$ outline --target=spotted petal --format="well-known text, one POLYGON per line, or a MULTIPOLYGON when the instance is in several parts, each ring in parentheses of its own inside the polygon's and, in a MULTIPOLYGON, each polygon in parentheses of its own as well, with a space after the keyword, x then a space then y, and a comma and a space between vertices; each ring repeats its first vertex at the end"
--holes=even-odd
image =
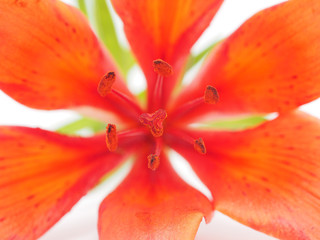
POLYGON ((104 200, 100 208, 99 215, 99 231, 100 239, 112 239, 116 240, 129 239, 160 239, 186 239, 194 239, 199 225, 203 216, 209 220, 212 207, 208 199, 185 183, 176 175, 165 157, 161 155, 161 162, 159 167, 155 172, 147 168, 147 159, 146 155, 142 155, 124 182, 112 193, 104 200))
POLYGON ((103 136, 86 139, 73 137, 68 137, 54 133, 41 130, 19 127, 0 127, 0 134, 0 228, 0 238, 4 240, 36 239, 46 231, 61 218, 64 214, 68 212, 75 203, 93 187, 97 184, 101 177, 120 163, 124 156, 108 153, 105 145, 103 136))
POLYGON ((140 64, 147 78, 150 93, 149 96, 149 104, 152 104, 153 99, 152 94, 154 92, 156 75, 153 71, 152 65, 152 61, 160 58, 172 65, 175 73, 172 77, 166 79, 163 84, 163 91, 164 96, 163 100, 167 99, 173 88, 189 53, 191 47, 208 25, 224 0, 179 0, 175 1, 169 0, 112 0, 113 6, 120 16, 124 23, 124 29, 132 49, 140 64))
POLYGON ((300 112, 294 112, 279 117, 256 128, 240 132, 188 132, 194 137, 202 136, 207 148, 207 154, 202 156, 173 141, 171 145, 186 158, 203 181, 210 189, 215 199, 216 209, 253 228, 281 239, 318 239, 320 235, 320 146, 320 120, 300 112))
POLYGON ((182 95, 177 97, 175 106, 203 95, 204 90, 207 85, 212 85, 216 87, 220 96, 220 102, 214 106, 205 105, 187 114, 184 118, 190 121, 192 116, 197 117, 203 112, 217 112, 230 114, 283 112, 292 109, 320 97, 320 84, 319 80, 320 74, 320 44, 319 40, 320 36, 320 2, 316 0, 296 0, 283 3, 260 12, 255 15, 246 22, 233 34, 211 53, 198 76, 182 95))
MULTIPOLYGON (((110 96, 105 99, 101 98, 97 92, 98 83, 104 74, 109 71, 117 71, 115 65, 90 28, 85 18, 80 11, 57 0, 42 1, 36 0, 0 0, 0 89, 18 101, 30 107, 44 109, 72 108, 89 105, 95 107, 114 111, 125 117, 132 115, 131 108, 117 97, 110 96)), ((114 87, 130 96, 120 76, 114 87)))

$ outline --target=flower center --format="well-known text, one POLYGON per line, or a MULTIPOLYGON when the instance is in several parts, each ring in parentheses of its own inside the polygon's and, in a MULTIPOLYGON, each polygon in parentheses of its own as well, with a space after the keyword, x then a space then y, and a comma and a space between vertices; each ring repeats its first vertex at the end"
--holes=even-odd
POLYGON ((163 135, 163 121, 167 118, 167 114, 165 110, 161 109, 160 109, 152 113, 144 113, 140 115, 139 120, 141 123, 149 128, 151 133, 154 137, 159 137, 163 135))
POLYGON ((162 148, 162 140, 161 136, 162 136, 164 131, 163 127, 163 123, 166 118, 167 118, 167 114, 165 110, 161 109, 160 109, 152 113, 144 113, 140 115, 139 120, 142 124, 148 127, 151 133, 155 138, 155 152, 147 157, 148 161, 148 168, 154 171, 157 169, 160 163, 160 156, 162 148))
MULTIPOLYGON (((167 117, 167 112, 159 106, 154 105, 153 107, 160 108, 152 113, 143 113, 139 115, 138 119, 141 124, 147 127, 154 138, 152 139, 154 152, 148 155, 147 159, 148 161, 148 168, 154 171, 159 167, 161 154, 163 145, 164 122, 167 117)), ((118 133, 114 124, 108 124, 106 131, 106 144, 109 151, 113 152, 117 150, 119 140, 119 145, 124 139, 142 138, 147 139, 147 134, 146 129, 140 127, 118 133)), ((171 120, 186 113, 187 112, 198 107, 202 104, 216 104, 219 100, 219 96, 217 91, 213 86, 208 85, 205 90, 203 96, 186 103, 179 107, 175 112, 171 120)), ((100 81, 97 90, 102 97, 106 97, 108 94, 112 94, 128 103, 141 112, 141 110, 129 97, 113 88, 113 85, 116 80, 116 76, 114 72, 108 72, 100 81)), ((154 72, 158 74, 153 94, 154 103, 161 103, 163 81, 165 77, 172 75, 173 71, 171 65, 160 59, 158 59, 153 61, 154 72)), ((202 138, 194 139, 182 131, 176 131, 171 129, 167 129, 180 141, 182 141, 194 148, 199 154, 206 154, 206 149, 205 144, 202 138)))

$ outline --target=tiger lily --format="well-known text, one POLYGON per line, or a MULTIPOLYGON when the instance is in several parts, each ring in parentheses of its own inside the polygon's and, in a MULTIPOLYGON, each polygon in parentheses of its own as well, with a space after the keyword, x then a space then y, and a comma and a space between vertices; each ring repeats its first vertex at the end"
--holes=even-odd
POLYGON ((28 107, 47 110, 70 109, 104 119, 107 124, 106 133, 99 133, 91 137, 69 136, 36 128, 1 126, 0 134, 0 238, 5 240, 37 239, 56 223, 84 195, 130 156, 134 157, 133 168, 125 179, 101 204, 99 211, 98 230, 100 239, 194 239, 203 216, 209 223, 213 210, 217 210, 254 229, 282 239, 320 239, 320 120, 298 110, 299 106, 320 97, 320 27, 320 2, 316 0, 291 0, 264 10, 254 15, 229 37, 223 41, 209 54, 197 76, 190 85, 178 88, 192 46, 209 24, 221 5, 222 0, 112 0, 112 4, 124 23, 124 29, 132 50, 147 79, 147 104, 143 107, 128 89, 118 68, 111 56, 94 34, 83 14, 75 8, 56 0, 0 0, 0 88, 14 99, 28 107), (279 117, 243 131, 217 130, 211 128, 201 129, 193 124, 224 117, 274 113, 279 117), (167 154, 170 147, 183 156, 211 192, 213 199, 209 199, 180 179, 169 163, 167 154))

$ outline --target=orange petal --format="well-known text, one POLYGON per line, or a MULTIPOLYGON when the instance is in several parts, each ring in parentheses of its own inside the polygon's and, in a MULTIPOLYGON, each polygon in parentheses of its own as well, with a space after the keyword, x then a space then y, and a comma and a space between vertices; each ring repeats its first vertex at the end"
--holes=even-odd
POLYGON ((289 1, 260 12, 246 22, 232 35, 219 46, 208 58, 202 70, 188 90, 183 92, 175 104, 177 106, 191 99, 202 96, 204 90, 207 85, 213 85, 217 89, 220 96, 220 102, 214 106, 205 106, 190 113, 190 115, 199 115, 201 111, 232 113, 256 113, 283 112, 289 110, 320 97, 320 40, 320 30, 319 26, 320 18, 320 0, 297 0, 289 1))
POLYGON ((101 177, 119 164, 122 157, 112 153, 108 153, 105 146, 104 136, 86 139, 73 137, 68 137, 54 133, 36 129, 17 127, 0 127, 0 134, 0 238, 4 240, 15 239, 36 239, 46 231, 61 218, 64 214, 68 212, 75 203, 93 187, 97 184, 101 177))
POLYGON ((152 101, 152 94, 154 90, 157 75, 153 72, 152 61, 160 58, 170 64, 173 68, 174 75, 165 79, 163 89, 164 99, 167 99, 173 88, 189 53, 191 47, 209 24, 223 1, 224 0, 180 0, 176 1, 168 0, 151 0, 153 1, 137 0, 133 1, 129 0, 113 0, 112 2, 115 9, 123 20, 126 34, 132 49, 136 56, 146 76, 150 93, 148 101, 152 101))
POLYGON ((147 155, 143 154, 140 158, 127 178, 118 188, 103 201, 99 211, 99 231, 100 239, 112 239, 116 240, 131 239, 160 239, 182 239, 186 240, 190 239, 194 239, 199 225, 203 216, 210 218, 212 207, 209 201, 200 193, 183 182, 174 172, 165 156, 161 155, 161 162, 159 167, 154 171, 147 168, 147 155))
MULTIPOLYGON (((108 72, 117 70, 109 55, 102 46, 90 28, 87 21, 80 11, 59 1, 20 0, 18 1, 0 0, 0 88, 16 100, 30 107, 44 109, 72 108, 78 106, 88 105, 113 111, 126 116, 130 108, 116 97, 110 97, 106 99, 101 98, 96 90, 102 76, 108 72)), ((125 93, 129 94, 123 82, 119 78, 113 87, 125 93)))
POLYGON ((200 177, 213 193, 217 210, 221 211, 233 218, 255 229, 282 239, 318 239, 320 235, 320 125, 320 120, 300 112, 295 112, 281 116, 254 129, 238 132, 194 132, 195 136, 202 135, 207 147, 207 155, 200 155, 173 141, 171 145, 179 152, 187 158, 200 177))

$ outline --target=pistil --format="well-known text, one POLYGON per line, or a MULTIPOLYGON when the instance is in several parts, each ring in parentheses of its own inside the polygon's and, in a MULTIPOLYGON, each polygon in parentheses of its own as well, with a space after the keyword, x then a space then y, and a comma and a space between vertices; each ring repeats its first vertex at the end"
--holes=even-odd
POLYGON ((167 118, 167 114, 165 110, 161 109, 160 109, 153 113, 144 113, 140 115, 139 119, 141 123, 149 128, 151 133, 154 137, 159 137, 163 135, 163 121, 167 118))
POLYGON ((154 138, 155 144, 155 152, 152 154, 148 155, 147 160, 148 158, 148 168, 154 171, 157 169, 160 163, 160 155, 162 147, 162 140, 161 136, 162 136, 164 131, 163 126, 163 121, 166 119, 167 115, 166 111, 162 109, 160 109, 152 113, 144 113, 140 115, 139 119, 142 124, 148 127, 150 131, 154 138))

